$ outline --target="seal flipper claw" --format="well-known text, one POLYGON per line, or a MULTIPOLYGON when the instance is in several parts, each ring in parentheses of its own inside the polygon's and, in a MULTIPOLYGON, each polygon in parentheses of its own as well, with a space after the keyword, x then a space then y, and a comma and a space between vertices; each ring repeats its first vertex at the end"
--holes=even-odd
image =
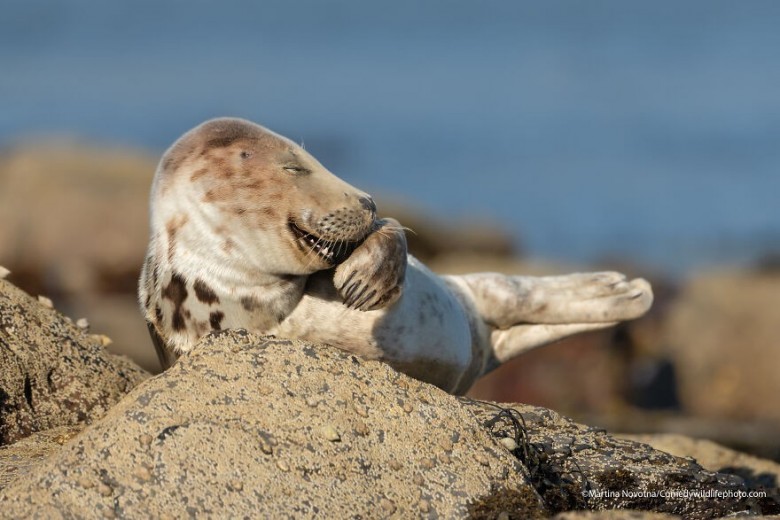
POLYGON ((405 235, 399 223, 392 219, 384 219, 377 222, 375 228, 341 265, 337 266, 333 284, 347 307, 362 310, 374 310, 385 307, 396 300, 400 294, 405 275, 408 258, 405 235))

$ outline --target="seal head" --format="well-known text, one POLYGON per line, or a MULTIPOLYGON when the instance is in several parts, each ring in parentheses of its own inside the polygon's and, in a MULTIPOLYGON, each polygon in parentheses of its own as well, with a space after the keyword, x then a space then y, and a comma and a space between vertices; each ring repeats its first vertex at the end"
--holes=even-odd
MULTIPOLYGON (((373 228, 376 217, 376 207, 370 196, 336 177, 300 146, 286 138, 256 124, 242 119, 222 118, 206 122, 181 137, 166 153, 161 160, 152 194, 157 203, 151 206, 161 214, 152 216, 152 220, 161 220, 174 242, 181 222, 197 222, 199 236, 225 237, 219 247, 231 250, 231 258, 241 257, 252 262, 261 272, 305 275, 333 266, 346 257, 373 228)), ((210 248, 216 244, 197 244, 210 248)))

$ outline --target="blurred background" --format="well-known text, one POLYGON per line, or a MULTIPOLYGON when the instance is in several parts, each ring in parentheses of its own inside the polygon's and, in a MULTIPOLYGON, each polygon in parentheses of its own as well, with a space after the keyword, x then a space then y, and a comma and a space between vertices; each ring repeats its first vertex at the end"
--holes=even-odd
POLYGON ((133 297, 147 238, 147 195, 157 158, 181 133, 210 117, 229 115, 251 119, 304 144, 332 172, 377 196, 381 211, 416 231, 409 237, 414 252, 440 273, 485 270, 535 274, 614 268, 652 279, 657 303, 648 317, 610 331, 580 336, 525 355, 477 383, 472 396, 545 405, 588 423, 622 431, 669 431, 704 437, 780 460, 780 160, 780 3, 773 1, 540 2, 496 1, 487 2, 398 0, 383 4, 353 0, 234 1, 221 3, 175 0, 125 2, 4 0, 0 12, 0 263, 13 271, 10 280, 34 295, 43 293, 72 318, 89 317, 93 331, 110 335, 113 348, 155 371, 156 358, 133 297))

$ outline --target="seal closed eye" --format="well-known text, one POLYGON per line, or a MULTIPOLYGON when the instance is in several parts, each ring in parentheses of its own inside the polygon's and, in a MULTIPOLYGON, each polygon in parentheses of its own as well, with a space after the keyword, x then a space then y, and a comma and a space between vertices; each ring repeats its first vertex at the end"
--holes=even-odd
POLYGON ((475 379, 522 352, 576 333, 604 328, 643 315, 652 303, 652 290, 642 278, 629 281, 619 273, 585 273, 539 278, 480 273, 457 276, 436 276, 407 252, 404 230, 396 220, 377 217, 377 208, 371 197, 335 176, 306 151, 288 139, 254 123, 237 118, 221 118, 205 122, 181 136, 163 155, 156 171, 150 195, 150 240, 139 284, 139 300, 164 369, 192 348, 198 339, 212 330, 236 328, 332 345, 368 358, 385 361, 399 370, 451 392, 465 392, 475 379))

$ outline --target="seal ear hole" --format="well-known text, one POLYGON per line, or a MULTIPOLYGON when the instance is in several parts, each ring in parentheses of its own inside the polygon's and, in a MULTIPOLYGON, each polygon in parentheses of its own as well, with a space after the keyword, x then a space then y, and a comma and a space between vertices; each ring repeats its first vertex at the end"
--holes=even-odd
POLYGON ((242 159, 246 159, 250 158, 253 154, 250 152, 245 150, 240 152, 240 156, 242 159))

